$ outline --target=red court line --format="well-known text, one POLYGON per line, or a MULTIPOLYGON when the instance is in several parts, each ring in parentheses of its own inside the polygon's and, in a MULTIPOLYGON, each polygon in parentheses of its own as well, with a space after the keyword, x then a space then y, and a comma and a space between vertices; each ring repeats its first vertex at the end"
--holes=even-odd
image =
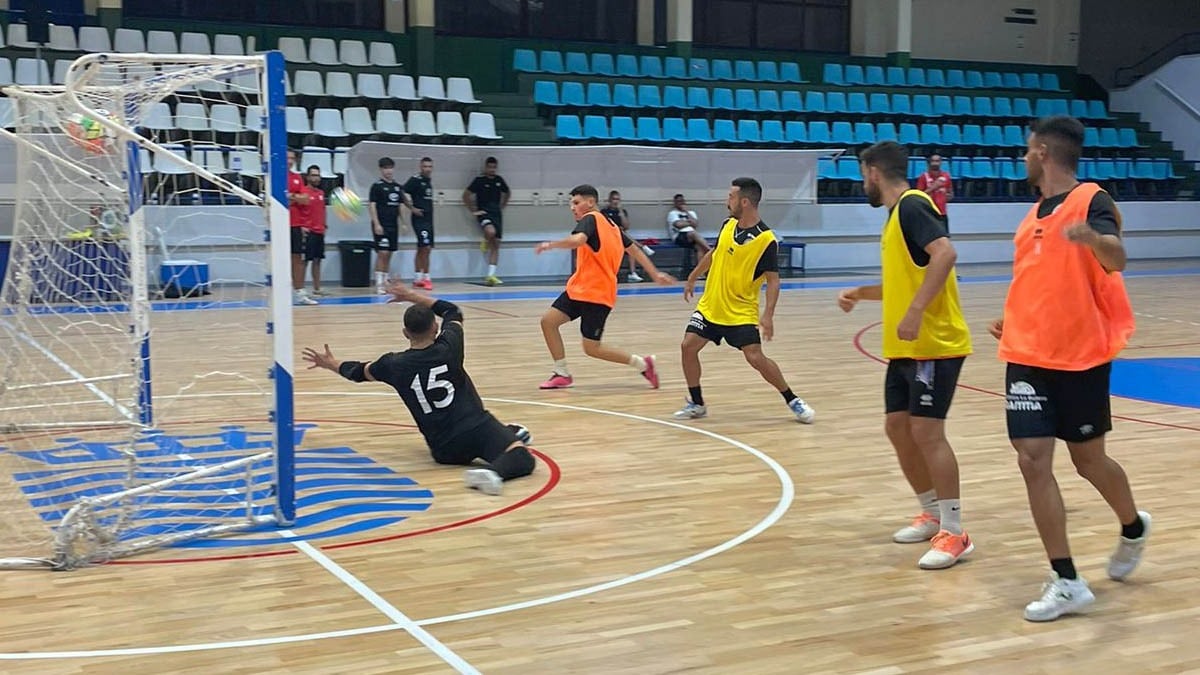
MULTIPOLYGON (((1194 427, 1140 418, 1117 415, 1111 415, 1115 419, 1165 428, 1200 432, 1200 427, 1194 427)), ((866 326, 856 333, 852 341, 855 348, 864 356, 879 363, 886 364, 886 360, 869 352, 862 344, 862 337, 870 330, 880 325, 883 322, 876 322, 866 326)), ((1004 397, 1005 393, 958 383, 958 387, 971 391, 998 397, 1004 397)))

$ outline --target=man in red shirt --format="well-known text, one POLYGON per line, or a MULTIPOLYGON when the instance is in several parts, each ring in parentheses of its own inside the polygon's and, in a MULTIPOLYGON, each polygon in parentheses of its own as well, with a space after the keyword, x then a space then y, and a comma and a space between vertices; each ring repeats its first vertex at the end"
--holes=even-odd
POLYGON ((310 165, 306 170, 305 177, 307 181, 305 191, 309 198, 306 208, 307 216, 307 229, 304 256, 305 263, 311 264, 311 274, 313 282, 313 295, 321 296, 325 295, 321 288, 321 265, 325 255, 326 209, 326 195, 321 186, 322 177, 319 165, 310 165))
POLYGON ((303 259, 305 230, 307 226, 309 196, 303 176, 295 170, 298 163, 298 153, 294 149, 288 148, 287 156, 289 174, 288 181, 288 201, 291 232, 290 248, 292 259, 293 302, 297 305, 314 305, 318 303, 308 296, 304 290, 305 265, 303 259))
POLYGON ((927 170, 918 177, 916 188, 924 192, 930 196, 939 211, 945 216, 944 223, 948 233, 948 224, 947 203, 953 196, 953 188, 950 173, 941 169, 942 159, 939 155, 935 154, 928 157, 927 162, 927 170))

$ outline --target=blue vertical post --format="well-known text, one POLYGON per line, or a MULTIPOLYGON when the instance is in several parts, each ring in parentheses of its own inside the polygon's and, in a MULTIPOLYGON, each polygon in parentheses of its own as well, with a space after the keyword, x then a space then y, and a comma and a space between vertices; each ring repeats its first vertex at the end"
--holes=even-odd
POLYGON ((126 141, 128 216, 126 232, 130 248, 129 256, 131 291, 129 306, 133 323, 131 330, 139 341, 138 371, 139 377, 137 398, 140 424, 147 426, 153 426, 153 405, 151 374, 150 324, 150 311, 147 282, 145 219, 143 209, 143 178, 140 168, 140 148, 135 141, 126 141))

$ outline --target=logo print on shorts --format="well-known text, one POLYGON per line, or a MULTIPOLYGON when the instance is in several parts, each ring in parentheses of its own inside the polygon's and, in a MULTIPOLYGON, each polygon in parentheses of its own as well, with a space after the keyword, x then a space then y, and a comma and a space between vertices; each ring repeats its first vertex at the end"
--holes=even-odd
POLYGON ((1028 383, 1023 381, 1015 381, 1009 385, 1009 394, 1016 396, 1033 396, 1037 393, 1034 387, 1028 383))

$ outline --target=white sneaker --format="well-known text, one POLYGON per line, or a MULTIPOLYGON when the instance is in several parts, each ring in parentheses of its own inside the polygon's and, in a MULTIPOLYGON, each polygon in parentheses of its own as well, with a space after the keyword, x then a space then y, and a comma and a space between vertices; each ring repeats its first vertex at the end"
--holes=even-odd
POLYGON ((910 524, 896 531, 893 535, 893 541, 897 543, 919 543, 931 540, 940 530, 940 520, 934 516, 923 512, 915 516, 910 524))
POLYGON ((642 282, 643 278, 639 275, 635 273, 630 273, 627 277, 627 281, 634 283, 642 282))
POLYGON ((788 405, 794 414, 798 421, 804 424, 809 424, 813 423, 815 416, 815 411, 800 398, 794 398, 788 405))
POLYGON ((646 256, 650 257, 654 255, 655 251, 650 246, 642 245, 642 249, 646 256))
POLYGON ((1063 579, 1053 572, 1049 581, 1044 584, 1041 598, 1028 604, 1024 611, 1024 618, 1029 621, 1038 622, 1052 621, 1066 614, 1079 613, 1093 603, 1095 598, 1086 581, 1081 577, 1073 580, 1063 579))
POLYGON ((466 470, 464 474, 464 482, 467 487, 478 490, 489 495, 500 495, 502 492, 503 481, 497 473, 491 469, 480 468, 466 470))
POLYGON ((387 295, 388 291, 384 285, 376 285, 376 293, 379 295, 387 295))
POLYGON ((673 414, 673 418, 683 420, 704 418, 707 414, 706 406, 694 404, 691 400, 686 400, 685 406, 681 409, 673 414))
POLYGON ((308 296, 303 289, 295 290, 293 294, 293 305, 315 305, 320 304, 316 300, 308 296))
POLYGON ((1144 511, 1139 511, 1138 514, 1144 525, 1144 531, 1141 537, 1137 539, 1128 539, 1123 536, 1119 537, 1118 546, 1110 558, 1107 570, 1109 578, 1120 581, 1126 577, 1136 568, 1140 561, 1151 530, 1151 517, 1149 513, 1144 511))

